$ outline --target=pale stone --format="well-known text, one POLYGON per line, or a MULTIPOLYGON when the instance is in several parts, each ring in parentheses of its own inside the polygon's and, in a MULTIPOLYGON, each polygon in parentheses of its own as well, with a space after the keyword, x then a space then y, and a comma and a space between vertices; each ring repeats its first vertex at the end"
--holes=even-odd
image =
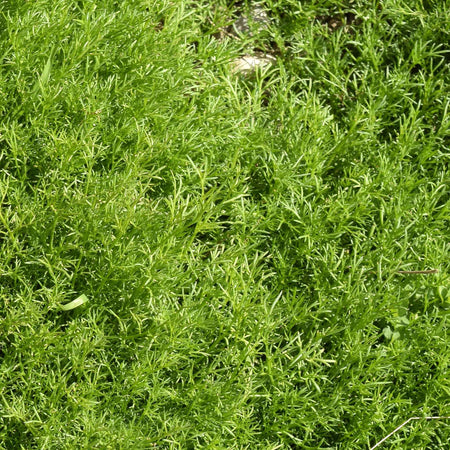
POLYGON ((276 61, 276 59, 274 56, 267 54, 260 55, 245 55, 236 59, 232 63, 232 72, 238 74, 249 75, 253 73, 258 69, 265 69, 276 61))
POLYGON ((252 23, 256 26, 257 31, 261 31, 267 29, 270 23, 270 19, 266 11, 260 6, 256 5, 251 7, 250 11, 246 14, 241 15, 233 24, 231 32, 236 35, 243 34, 248 34, 249 36, 253 36, 249 25, 252 23))

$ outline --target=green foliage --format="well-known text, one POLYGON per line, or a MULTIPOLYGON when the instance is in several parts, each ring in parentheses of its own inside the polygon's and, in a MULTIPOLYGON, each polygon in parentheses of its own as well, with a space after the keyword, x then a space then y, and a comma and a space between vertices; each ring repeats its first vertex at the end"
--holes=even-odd
MULTIPOLYGON (((450 415, 448 367, 449 253, 449 9, 445 2, 390 0, 318 1, 268 0, 263 4, 271 16, 270 27, 243 40, 217 37, 240 3, 178 0, 24 1, 0 1, 0 409, 0 448, 46 449, 83 448, 262 448, 368 448, 411 416, 450 415), (247 78, 233 74, 230 61, 254 50, 276 54, 276 65, 247 78), (431 274, 399 272, 439 269, 431 274)), ((441 448, 450 438, 450 423, 417 421, 386 441, 384 448, 441 448)))

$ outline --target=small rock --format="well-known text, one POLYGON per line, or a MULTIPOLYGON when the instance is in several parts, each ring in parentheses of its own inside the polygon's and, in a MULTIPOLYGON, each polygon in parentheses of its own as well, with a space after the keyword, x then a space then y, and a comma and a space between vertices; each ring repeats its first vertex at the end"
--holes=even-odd
POLYGON ((254 28, 256 28, 256 31, 261 31, 267 29, 270 23, 270 19, 265 9, 258 5, 253 5, 247 14, 241 14, 231 27, 230 32, 237 36, 245 34, 252 36, 253 34, 251 31, 251 24, 254 24, 254 28))
POLYGON ((258 68, 262 69, 266 68, 275 62, 277 60, 274 56, 267 54, 262 54, 260 55, 245 55, 236 59, 232 63, 232 72, 236 74, 249 75, 253 74, 258 68))

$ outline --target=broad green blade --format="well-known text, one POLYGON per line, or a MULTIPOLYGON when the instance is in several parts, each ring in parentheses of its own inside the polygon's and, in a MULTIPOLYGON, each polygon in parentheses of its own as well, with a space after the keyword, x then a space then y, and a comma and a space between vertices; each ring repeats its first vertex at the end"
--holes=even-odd
POLYGON ((40 77, 41 84, 44 86, 47 84, 50 76, 52 65, 52 54, 51 54, 48 59, 42 73, 40 77))
POLYGON ((88 300, 87 295, 83 294, 74 300, 64 305, 61 305, 61 309, 64 311, 68 311, 76 308, 89 301, 88 300))
POLYGON ((53 49, 52 49, 49 57, 40 76, 39 76, 34 85, 32 92, 33 94, 37 94, 41 89, 41 92, 46 85, 47 85, 49 80, 52 67, 53 49))

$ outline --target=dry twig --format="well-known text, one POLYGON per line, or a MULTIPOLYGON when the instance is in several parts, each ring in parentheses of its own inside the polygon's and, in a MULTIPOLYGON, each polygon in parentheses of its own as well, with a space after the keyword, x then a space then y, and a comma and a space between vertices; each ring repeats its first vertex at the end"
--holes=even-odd
POLYGON ((414 420, 443 420, 450 419, 450 416, 427 416, 423 417, 412 417, 407 420, 390 433, 372 447, 371 446, 370 450, 373 450, 379 446, 408 423, 414 420))

